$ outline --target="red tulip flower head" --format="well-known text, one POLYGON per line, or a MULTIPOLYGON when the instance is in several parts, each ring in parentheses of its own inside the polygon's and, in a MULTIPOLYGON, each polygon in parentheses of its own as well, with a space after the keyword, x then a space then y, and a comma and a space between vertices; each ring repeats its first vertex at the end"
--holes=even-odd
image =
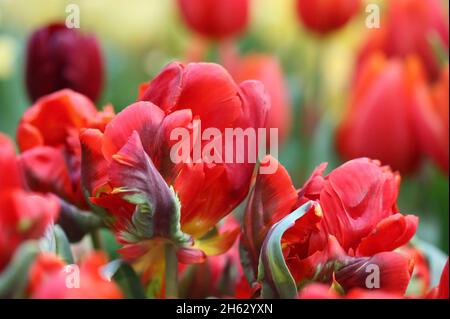
POLYGON ((416 133, 414 119, 414 112, 423 108, 422 104, 426 102, 423 97, 427 89, 425 80, 421 71, 420 63, 417 59, 411 58, 405 61, 397 60, 387 60, 381 55, 376 54, 365 62, 357 76, 350 100, 350 104, 338 129, 337 136, 337 144, 338 150, 345 160, 365 156, 377 159, 404 173, 408 173, 416 169, 419 163, 421 154, 420 147, 416 133))
POLYGON ((103 83, 103 64, 102 57, 99 45, 96 39, 91 35, 84 35, 80 33, 75 29, 69 29, 63 24, 50 24, 35 31, 31 36, 28 42, 26 60, 26 86, 30 99, 34 101, 43 96, 59 90, 68 88, 85 95, 95 102, 100 95, 103 83))
POLYGON ((81 149, 79 139, 79 132, 81 128, 96 128, 103 130, 106 124, 115 115, 111 106, 107 106, 103 112, 97 111, 93 103, 85 96, 68 89, 64 89, 38 99, 23 115, 17 129, 17 139, 21 152, 20 161, 23 168, 28 186, 35 191, 50 192, 67 202, 81 208, 88 208, 80 184, 81 169, 81 149))
POLYGON ((224 252, 231 246, 239 232, 238 228, 222 232, 215 230, 218 222, 227 215, 243 200, 249 189, 254 163, 206 163, 203 158, 193 162, 174 163, 170 156, 172 146, 177 142, 169 138, 174 129, 185 128, 190 133, 189 140, 197 140, 195 120, 201 121, 201 129, 214 128, 221 132, 228 128, 264 128, 269 102, 261 84, 255 81, 247 81, 237 85, 226 71, 220 65, 204 63, 181 64, 172 62, 154 79, 140 88, 139 101, 127 107, 108 124, 104 132, 90 129, 81 134, 83 153, 83 181, 94 203, 107 209, 115 218, 114 228, 119 241, 124 245, 122 252, 126 258, 134 262, 136 268, 149 276, 162 267, 161 243, 170 242, 177 246, 178 256, 183 263, 203 262, 207 255, 216 255, 224 252))
POLYGON ((234 36, 241 32, 247 26, 249 11, 249 0, 228 0, 224 1, 220 0, 178 0, 178 4, 183 18, 187 25, 202 36, 213 39, 222 39, 234 36))
POLYGON ((343 27, 349 20, 357 14, 361 5, 361 0, 334 0, 328 1, 306 0, 297 0, 297 12, 301 21, 305 27, 311 31, 324 35, 343 27))
POLYGON ((400 180, 399 176, 388 168, 366 158, 359 158, 346 163, 324 176, 325 165, 319 166, 300 190, 295 190, 285 169, 281 165, 274 175, 258 175, 244 217, 243 245, 253 266, 254 278, 262 283, 262 292, 264 297, 294 297, 298 286, 302 286, 311 281, 327 282, 331 284, 334 279, 345 291, 355 288, 366 289, 367 272, 364 270, 371 265, 377 265, 380 275, 379 288, 392 293, 404 294, 410 279, 411 265, 409 256, 393 251, 409 242, 417 229, 418 218, 411 215, 403 215, 399 213, 396 204, 400 180), (273 272, 286 274, 285 281, 271 276, 273 272), (282 268, 281 258, 289 268, 282 268))

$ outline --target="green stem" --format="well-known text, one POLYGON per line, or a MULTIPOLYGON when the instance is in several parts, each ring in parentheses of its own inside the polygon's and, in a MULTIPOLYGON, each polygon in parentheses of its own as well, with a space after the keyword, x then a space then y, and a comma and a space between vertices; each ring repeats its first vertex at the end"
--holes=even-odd
POLYGON ((165 288, 166 298, 173 299, 178 298, 178 263, 176 252, 176 247, 171 243, 166 243, 165 246, 165 288))
POLYGON ((90 234, 93 247, 96 250, 102 250, 102 242, 100 234, 100 230, 98 229, 92 230, 90 234))

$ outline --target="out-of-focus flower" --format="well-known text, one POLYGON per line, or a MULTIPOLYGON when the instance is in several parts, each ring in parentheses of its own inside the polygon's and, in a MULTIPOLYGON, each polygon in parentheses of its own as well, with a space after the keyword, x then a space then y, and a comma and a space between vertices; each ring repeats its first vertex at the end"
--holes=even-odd
POLYGON ((289 95, 281 66, 276 58, 268 55, 258 54, 251 54, 239 59, 231 66, 225 65, 237 82, 241 82, 247 80, 258 80, 262 82, 271 100, 271 108, 268 115, 267 122, 267 128, 277 128, 280 144, 285 140, 289 133, 291 117, 291 105, 289 99, 289 95))
POLYGON ((306 28, 314 32, 321 34, 327 34, 344 26, 351 18, 357 14, 361 5, 361 0, 337 0, 327 1, 305 0, 297 0, 297 12, 301 21, 306 28))
POLYGON ((437 293, 437 297, 443 299, 449 299, 449 262, 447 259, 447 262, 442 273, 437 293))
POLYGON ((378 289, 372 290, 363 289, 359 288, 354 288, 349 291, 346 295, 342 296, 334 289, 328 285, 319 283, 313 283, 309 284, 300 291, 298 297, 300 299, 349 299, 399 299, 403 297, 402 295, 392 293, 383 291, 378 289))
POLYGON ((209 0, 178 0, 178 4, 181 14, 188 26, 201 35, 208 38, 215 39, 222 39, 234 36, 243 31, 248 22, 249 10, 249 0, 229 0, 225 1, 209 0))
POLYGON ((17 129, 17 140, 21 151, 20 160, 28 185, 32 190, 53 193, 64 200, 80 208, 88 208, 81 187, 80 177, 81 153, 79 139, 79 129, 84 128, 95 128, 103 130, 106 124, 115 115, 112 106, 107 106, 103 112, 97 111, 93 103, 85 96, 68 89, 64 89, 41 98, 26 111, 21 120, 17 129))
MULTIPOLYGON (((122 293, 116 283, 109 280, 102 275, 102 267, 106 265, 108 261, 105 255, 99 252, 89 254, 79 267, 79 273, 72 270, 64 271, 65 263, 56 256, 48 253, 41 253, 37 258, 30 271, 29 286, 29 293, 32 298, 41 299, 117 299, 122 298, 122 293), (71 286, 67 284, 69 283, 77 286, 71 286), (73 279, 68 277, 73 275, 73 279)), ((71 265, 72 268, 77 265, 71 265)))
POLYGON ((43 96, 65 88, 71 89, 87 96, 94 101, 99 97, 103 83, 103 63, 100 48, 94 36, 81 34, 75 29, 69 29, 63 24, 50 24, 34 32, 31 36, 28 43, 26 61, 26 85, 28 93, 32 101, 34 101, 43 96))
POLYGON ((28 192, 24 187, 22 182, 13 144, 5 135, 0 134, 0 175, 1 179, 0 200, 0 273, 7 264, 18 246, 23 242, 27 240, 40 238, 44 233, 47 227, 57 216, 59 208, 57 200, 52 195, 40 195, 36 193, 28 192))
MULTIPOLYGON (((281 242, 284 258, 297 285, 303 285, 310 281, 329 282, 333 279, 346 291, 355 288, 366 288, 367 266, 376 265, 379 269, 379 289, 398 294, 404 294, 410 279, 412 265, 409 256, 393 251, 404 245, 413 237, 417 227, 418 217, 400 214, 396 206, 400 176, 373 160, 363 158, 350 161, 337 168, 326 176, 322 176, 326 165, 319 166, 300 190, 295 190, 286 171, 281 165, 275 174, 258 176, 245 213, 244 222, 243 243, 253 265, 257 264, 263 254, 261 249, 271 227, 305 203, 312 200, 320 204, 321 210, 315 205, 295 222, 283 235, 281 242)), ((255 274, 260 271, 254 266, 255 274)))
POLYGON ((423 0, 400 0, 398 1, 386 1, 387 9, 387 13, 382 16, 386 17, 380 22, 380 28, 373 29, 367 38, 366 42, 363 46, 359 55, 359 61, 363 61, 376 51, 382 51, 389 57, 399 57, 403 58, 413 54, 418 55, 424 64, 431 80, 439 76, 439 63, 435 52, 432 45, 432 41, 438 41, 440 46, 448 51, 449 40, 449 26, 447 12, 443 5, 443 1, 439 0, 421 1, 423 0))
POLYGON ((441 76, 438 82, 433 85, 430 90, 430 97, 429 99, 423 91, 422 99, 423 103, 417 103, 414 114, 417 127, 418 140, 425 153, 431 157, 442 170, 448 174, 449 170, 449 68, 448 63, 442 70, 441 76))
MULTIPOLYGON (((226 128, 265 128, 265 121, 269 106, 269 102, 261 84, 255 81, 247 81, 237 85, 223 68, 216 64, 196 63, 189 64, 171 63, 151 82, 141 87, 139 101, 127 107, 107 125, 104 134, 97 130, 86 130, 81 135, 83 154, 83 179, 94 203, 105 208, 116 217, 115 227, 119 241, 126 246, 121 251, 125 257, 135 262, 136 268, 143 272, 161 262, 161 239, 174 243, 178 248, 178 256, 183 263, 203 262, 206 255, 217 255, 229 249, 239 233, 238 229, 222 232, 213 232, 217 223, 237 206, 247 194, 254 165, 246 160, 242 163, 208 163, 202 158, 190 163, 174 163, 170 157, 170 148, 178 142, 169 139, 174 128, 187 128, 192 145, 207 128, 215 128, 222 134, 226 128), (196 126, 194 119, 201 121, 201 132, 196 132, 200 127, 196 126), (150 208, 152 215, 145 214, 150 208)), ((200 141, 201 150, 208 142, 200 141)), ((192 148, 189 155, 195 159, 192 148)), ((221 158, 225 160, 225 154, 221 153, 221 158)))
POLYGON ((413 119, 417 108, 423 109, 424 95, 426 96, 427 87, 417 59, 411 58, 405 61, 395 60, 387 60, 381 55, 376 54, 365 62, 357 75, 347 111, 338 129, 337 136, 337 149, 344 159, 350 159, 363 156, 377 159, 404 173, 412 172, 418 165, 421 153, 413 119))

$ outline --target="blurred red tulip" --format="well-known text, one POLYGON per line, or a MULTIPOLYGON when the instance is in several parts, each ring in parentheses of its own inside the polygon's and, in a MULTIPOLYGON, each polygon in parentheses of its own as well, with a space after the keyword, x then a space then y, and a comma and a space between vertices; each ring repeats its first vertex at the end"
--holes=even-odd
MULTIPOLYGON (((418 217, 400 214, 396 206, 400 178, 387 167, 382 167, 378 162, 363 158, 359 158, 346 163, 324 176, 325 165, 319 166, 298 193, 293 187, 288 175, 281 165, 274 175, 258 175, 244 217, 243 243, 253 265, 258 264, 262 243, 270 227, 308 201, 313 200, 319 203, 323 211, 312 209, 297 220, 294 225, 285 232, 282 238, 283 254, 290 271, 297 284, 313 279, 331 282, 333 273, 337 282, 347 291, 353 288, 366 288, 366 265, 378 265, 380 274, 380 288, 388 292, 404 294, 410 279, 412 265, 409 256, 393 251, 408 242, 416 232, 418 217), (333 264, 337 267, 324 267, 333 264)), ((258 269, 254 267, 256 274, 258 269)))
POLYGON ((283 71, 280 64, 276 58, 268 55, 258 54, 251 54, 235 61, 231 66, 225 65, 237 82, 241 82, 247 80, 258 80, 262 82, 267 92, 271 99, 271 106, 267 120, 267 128, 277 128, 280 144, 286 139, 289 133, 291 117, 291 105, 289 99, 288 87, 284 77, 283 71))
POLYGON ((429 78, 434 79, 439 75, 439 64, 437 56, 432 46, 432 41, 437 40, 444 50, 448 52, 449 40, 449 25, 447 11, 444 7, 444 2, 440 0, 431 0, 427 1, 419 0, 396 0, 394 1, 387 1, 387 12, 381 22, 380 27, 372 30, 363 46, 359 55, 359 62, 363 61, 376 51, 382 51, 389 57, 399 57, 403 58, 413 54, 419 56, 426 68, 429 78))
POLYGON ((361 5, 361 0, 330 0, 326 1, 316 0, 297 0, 297 12, 301 21, 305 27, 311 31, 321 34, 327 34, 344 26, 353 16, 357 15, 361 5))
POLYGON ((437 298, 444 299, 449 299, 449 261, 447 258, 447 261, 442 272, 437 292, 437 298))
POLYGON ((442 170, 448 174, 449 170, 449 67, 447 63, 442 70, 441 76, 438 82, 433 85, 430 90, 430 97, 424 92, 422 99, 423 103, 417 103, 415 108, 414 117, 419 141, 424 152, 432 158, 442 170))
POLYGON ((170 148, 177 142, 169 139, 174 128, 185 128, 193 135, 193 119, 201 120, 201 130, 214 127, 223 134, 225 128, 264 128, 269 102, 261 84, 255 81, 247 81, 237 85, 225 69, 216 64, 204 63, 193 63, 185 65, 175 62, 170 64, 148 84, 141 86, 139 101, 127 107, 107 125, 104 134, 97 130, 86 130, 81 135, 83 154, 83 179, 94 203, 105 208, 116 217, 115 227, 119 241, 126 246, 121 250, 125 257, 133 261, 138 261, 140 257, 146 257, 139 262, 141 271, 146 271, 147 266, 153 267, 162 260, 160 255, 161 237, 178 245, 178 257, 182 263, 202 262, 207 255, 217 255, 229 249, 239 233, 238 229, 220 232, 203 240, 204 236, 214 230, 217 223, 230 212, 246 197, 255 163, 207 163, 202 160, 191 163, 174 163, 170 157, 170 148), (154 219, 146 228, 140 231, 136 225, 136 204, 142 203, 135 200, 142 197, 151 203, 154 219), (179 213, 179 225, 174 216, 179 213), (152 261, 149 254, 157 261, 152 261))
POLYGON ((418 60, 412 58, 405 61, 397 60, 387 60, 380 55, 376 54, 365 62, 357 75, 349 106, 339 127, 336 138, 338 151, 345 160, 363 156, 374 158, 391 167, 404 173, 408 173, 412 171, 418 166, 421 153, 413 119, 417 108, 421 109, 424 102, 423 96, 427 94, 427 89, 418 60))
POLYGON ((34 191, 51 192, 71 204, 81 208, 88 208, 81 188, 80 175, 81 152, 78 134, 81 128, 96 128, 103 130, 106 124, 114 115, 112 107, 108 105, 103 112, 98 112, 92 102, 85 96, 68 89, 64 89, 41 98, 28 109, 22 117, 17 130, 17 140, 21 151, 20 162, 25 174, 28 186, 34 191))
POLYGON ((39 299, 119 299, 123 297, 122 293, 116 283, 102 276, 102 267, 106 265, 108 261, 105 255, 99 252, 94 252, 87 256, 82 262, 80 266, 74 265, 70 267, 79 267, 79 277, 68 278, 77 274, 73 270, 64 272, 65 263, 56 256, 46 253, 40 254, 30 269, 29 290, 32 298, 39 299), (79 279, 78 286, 70 287, 66 283, 76 284, 76 279, 79 279))
POLYGON ((100 48, 94 36, 80 34, 76 29, 69 29, 63 24, 50 24, 35 31, 31 36, 28 42, 26 61, 26 86, 30 99, 34 101, 43 96, 62 89, 68 88, 83 94, 95 102, 100 95, 103 83, 103 63, 100 48))
POLYGON ((224 1, 220 0, 178 0, 178 4, 183 18, 188 26, 201 35, 213 39, 222 39, 234 36, 243 31, 247 24, 249 12, 249 0, 228 0, 224 1))
POLYGON ((41 195, 27 191, 22 185, 21 176, 15 154, 14 146, 8 138, 2 134, 0 134, 0 210, 0 273, 8 263, 15 251, 22 242, 32 239, 38 239, 43 236, 48 225, 57 217, 59 208, 58 202, 53 196, 47 195, 41 195))
POLYGON ((331 287, 327 285, 319 283, 313 283, 309 284, 301 290, 298 296, 299 299, 361 299, 399 299, 403 296, 399 294, 395 294, 377 289, 373 290, 369 290, 365 289, 357 288, 352 289, 347 293, 343 296, 331 287))

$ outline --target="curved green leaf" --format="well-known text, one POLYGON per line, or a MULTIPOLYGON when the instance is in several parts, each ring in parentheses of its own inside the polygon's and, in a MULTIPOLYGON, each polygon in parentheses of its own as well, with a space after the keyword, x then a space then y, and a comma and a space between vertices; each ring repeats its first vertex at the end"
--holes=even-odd
POLYGON ((74 261, 69 241, 63 229, 58 225, 53 225, 48 228, 44 237, 40 241, 40 247, 42 251, 50 252, 55 254, 62 258, 67 264, 73 264, 74 261))
POLYGON ((283 298, 285 299, 297 297, 297 289, 295 281, 288 268, 283 255, 281 244, 281 239, 286 230, 293 226, 295 222, 316 204, 311 201, 309 201, 285 217, 279 222, 272 226, 267 235, 262 246, 260 255, 258 271, 258 280, 262 285, 262 289, 261 294, 263 298, 283 298))

